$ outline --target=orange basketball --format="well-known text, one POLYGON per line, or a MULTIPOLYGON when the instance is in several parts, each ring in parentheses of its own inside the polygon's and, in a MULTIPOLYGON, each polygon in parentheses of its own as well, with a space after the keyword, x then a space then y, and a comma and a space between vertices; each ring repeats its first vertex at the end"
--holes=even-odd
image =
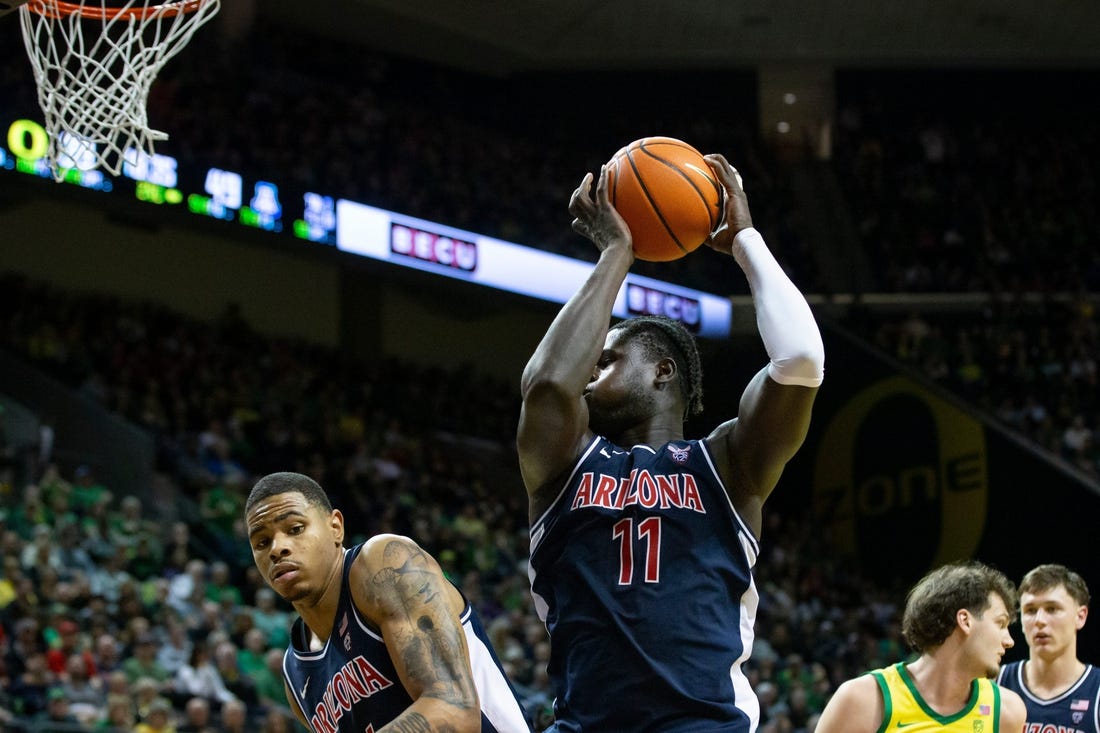
POLYGON ((698 150, 686 143, 669 137, 647 137, 633 142, 616 153, 608 164, 609 199, 630 228, 635 254, 640 259, 651 261, 668 261, 680 258, 700 247, 721 220, 722 191, 711 169, 698 150))

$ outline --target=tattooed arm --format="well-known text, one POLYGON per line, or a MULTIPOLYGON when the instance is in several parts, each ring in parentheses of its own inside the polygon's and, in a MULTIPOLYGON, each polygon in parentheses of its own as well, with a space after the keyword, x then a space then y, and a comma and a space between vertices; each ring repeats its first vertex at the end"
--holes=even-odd
POLYGON ((463 731, 480 731, 480 705, 473 680, 467 643, 459 618, 464 605, 461 595, 445 578, 437 562, 411 539, 395 535, 379 535, 368 541, 351 571, 350 580, 354 601, 362 613, 380 628, 392 660, 404 686, 414 703, 377 733, 459 733, 463 731))

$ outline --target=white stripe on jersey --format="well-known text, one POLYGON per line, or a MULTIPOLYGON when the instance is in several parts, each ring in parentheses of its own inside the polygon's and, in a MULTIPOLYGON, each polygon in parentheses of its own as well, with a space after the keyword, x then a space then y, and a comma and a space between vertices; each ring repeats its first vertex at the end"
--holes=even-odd
POLYGON ((530 729, 526 722, 524 715, 507 681, 494 660, 490 651, 474 631, 467 618, 463 626, 469 649, 473 679, 479 695, 481 710, 498 733, 529 733, 530 729))
POLYGON ((739 633, 743 646, 742 654, 733 664, 730 671, 737 708, 747 715, 749 723, 749 733, 756 733, 760 717, 760 707, 759 702, 743 669, 743 664, 751 655, 754 637, 754 625, 759 603, 759 596, 754 579, 750 574, 750 583, 740 601, 741 612, 739 633))

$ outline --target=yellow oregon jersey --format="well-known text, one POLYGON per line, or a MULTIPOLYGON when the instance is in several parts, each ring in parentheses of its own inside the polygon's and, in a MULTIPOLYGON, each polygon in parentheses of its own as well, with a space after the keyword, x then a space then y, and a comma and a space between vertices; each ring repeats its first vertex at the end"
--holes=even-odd
POLYGON ((1000 691, 996 684, 987 679, 976 679, 972 682, 971 693, 967 702, 959 712, 945 716, 934 712, 922 698, 903 663, 899 663, 892 666, 870 672, 877 682, 883 697, 885 710, 883 722, 878 733, 921 733, 927 731, 946 731, 950 733, 998 733, 1000 712, 1000 691))

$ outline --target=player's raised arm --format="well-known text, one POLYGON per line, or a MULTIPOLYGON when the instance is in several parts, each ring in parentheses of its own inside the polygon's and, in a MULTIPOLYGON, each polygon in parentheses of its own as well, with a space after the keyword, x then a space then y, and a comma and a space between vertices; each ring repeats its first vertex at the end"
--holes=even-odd
POLYGON ((726 192, 724 220, 706 244, 717 251, 732 255, 747 277, 756 311, 758 329, 770 361, 748 384, 740 401, 737 419, 720 425, 709 438, 734 501, 758 530, 761 505, 775 486, 785 466, 801 446, 808 429, 812 405, 824 373, 824 351, 819 329, 803 295, 786 275, 753 225, 746 197, 736 170, 720 155, 708 155, 707 159, 726 192))
POLYGON ((634 260, 630 230, 609 201, 606 168, 602 168, 593 190, 593 174, 587 174, 572 195, 568 211, 574 216, 573 229, 593 241, 600 250, 599 260, 585 283, 561 309, 525 367, 521 381, 522 406, 518 429, 517 444, 521 470, 531 503, 532 520, 548 505, 550 497, 543 496, 547 482, 564 471, 576 456, 588 433, 588 410, 584 400, 585 389, 600 358, 615 298, 634 260))
POLYGON ((402 684, 414 703, 376 733, 416 730, 417 731, 481 731, 481 717, 478 694, 473 680, 468 647, 459 616, 463 604, 457 591, 445 578, 437 562, 411 539, 395 535, 378 535, 370 540, 357 558, 350 576, 351 589, 356 604, 366 617, 378 625, 402 684))

